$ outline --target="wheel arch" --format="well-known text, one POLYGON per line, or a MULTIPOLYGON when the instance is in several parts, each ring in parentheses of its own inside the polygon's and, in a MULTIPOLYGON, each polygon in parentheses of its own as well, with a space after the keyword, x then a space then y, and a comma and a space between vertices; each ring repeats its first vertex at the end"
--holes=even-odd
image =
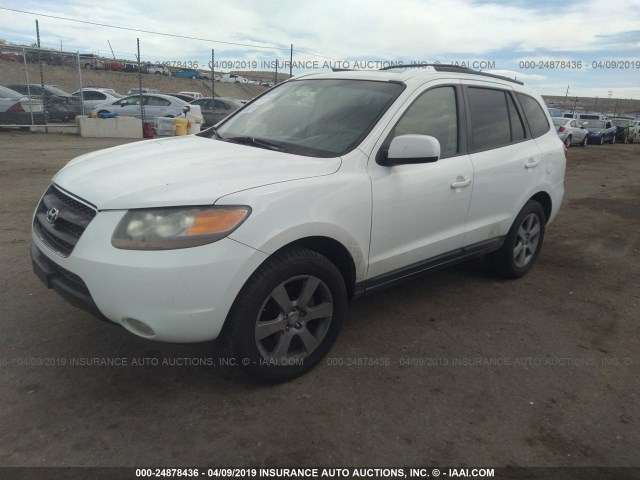
POLYGON ((311 236, 297 239, 279 248, 273 255, 285 249, 295 246, 306 248, 316 252, 324 256, 335 265, 343 277, 347 291, 348 298, 352 299, 354 295, 356 279, 356 268, 354 259, 348 249, 340 242, 332 238, 324 236, 311 236))
POLYGON ((529 200, 533 200, 538 202, 542 207, 544 211, 545 215, 545 220, 548 224, 552 209, 552 201, 551 197, 547 192, 541 191, 532 196, 529 200))

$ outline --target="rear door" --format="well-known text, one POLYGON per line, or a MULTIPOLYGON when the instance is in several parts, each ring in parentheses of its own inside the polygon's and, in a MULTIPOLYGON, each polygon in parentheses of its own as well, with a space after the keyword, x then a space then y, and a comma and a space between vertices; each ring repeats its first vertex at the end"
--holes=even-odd
MULTIPOLYGON (((464 89, 468 107, 467 111, 468 115, 470 157, 473 165, 474 181, 470 206, 466 221, 465 246, 478 244, 506 235, 515 217, 531 193, 540 182, 543 162, 541 151, 534 140, 519 102, 513 90, 503 85, 488 86, 484 83, 468 81, 464 89)), ((551 128, 547 122, 547 131, 551 128)))

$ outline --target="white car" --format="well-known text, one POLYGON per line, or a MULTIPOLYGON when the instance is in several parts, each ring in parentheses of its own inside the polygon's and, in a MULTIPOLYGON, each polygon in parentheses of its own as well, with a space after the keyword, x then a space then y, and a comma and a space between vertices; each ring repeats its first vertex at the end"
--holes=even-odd
POLYGON ((239 75, 228 73, 216 78, 216 81, 219 81, 223 83, 249 83, 249 81, 245 78, 239 75))
POLYGON ((540 253, 547 225, 555 219, 564 194, 565 153, 540 96, 513 80, 448 65, 376 71, 348 71, 300 76, 267 91, 200 136, 187 136, 129 144, 79 156, 55 175, 35 210, 31 251, 35 272, 45 283, 73 303, 146 339, 174 342, 198 342, 223 336, 233 357, 250 375, 274 381, 292 378, 314 367, 331 348, 345 319, 348 300, 473 256, 486 255, 497 274, 515 279, 527 273, 540 253))
POLYGON ((204 98, 202 93, 193 91, 180 91, 179 94, 182 94, 190 96, 194 98, 195 99, 200 99, 204 98))
MULTIPOLYGON (((191 105, 178 98, 169 95, 157 94, 142 94, 142 104, 144 107, 144 117, 146 122, 154 124, 157 117, 171 117, 184 118, 187 112, 195 116, 202 117, 202 113, 200 107, 196 105, 191 105)), ((116 113, 122 116, 128 116, 138 118, 142 118, 141 96, 136 94, 98 105, 91 110, 97 114, 109 114, 116 113)))
MULTIPOLYGON (((85 114, 89 114, 93 108, 107 102, 114 102, 123 98, 123 95, 117 93, 112 89, 88 87, 82 89, 82 95, 85 114)), ((80 90, 79 90, 71 94, 75 97, 80 98, 80 90)))

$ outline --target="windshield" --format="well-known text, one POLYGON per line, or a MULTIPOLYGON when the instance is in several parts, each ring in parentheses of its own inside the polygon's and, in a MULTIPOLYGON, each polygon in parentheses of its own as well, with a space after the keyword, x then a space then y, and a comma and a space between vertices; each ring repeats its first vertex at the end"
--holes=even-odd
POLYGON ((24 96, 18 92, 15 91, 5 87, 0 86, 0 97, 3 98, 18 99, 22 97, 24 96))
POLYGON ((605 128, 607 122, 599 120, 594 120, 596 121, 589 121, 588 126, 588 127, 592 129, 599 128, 597 129, 605 128))
POLYGON ((613 119, 612 122, 615 126, 624 127, 634 126, 633 125, 633 121, 624 119, 613 119))
POLYGON ((317 157, 332 157, 342 155, 354 148, 367 134, 403 89, 404 85, 397 83, 358 80, 330 79, 323 80, 303 79, 288 82, 270 91, 245 107, 216 130, 218 138, 231 141, 235 138, 252 138, 270 142, 286 152, 317 157))

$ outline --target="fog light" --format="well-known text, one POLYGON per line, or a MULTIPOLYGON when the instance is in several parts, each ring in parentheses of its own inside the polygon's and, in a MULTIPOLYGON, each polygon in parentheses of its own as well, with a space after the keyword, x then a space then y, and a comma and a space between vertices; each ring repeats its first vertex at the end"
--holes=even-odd
POLYGON ((139 336, 146 337, 151 337, 155 336, 155 331, 149 326, 145 323, 139 320, 131 318, 124 318, 122 322, 123 326, 133 333, 139 336))

